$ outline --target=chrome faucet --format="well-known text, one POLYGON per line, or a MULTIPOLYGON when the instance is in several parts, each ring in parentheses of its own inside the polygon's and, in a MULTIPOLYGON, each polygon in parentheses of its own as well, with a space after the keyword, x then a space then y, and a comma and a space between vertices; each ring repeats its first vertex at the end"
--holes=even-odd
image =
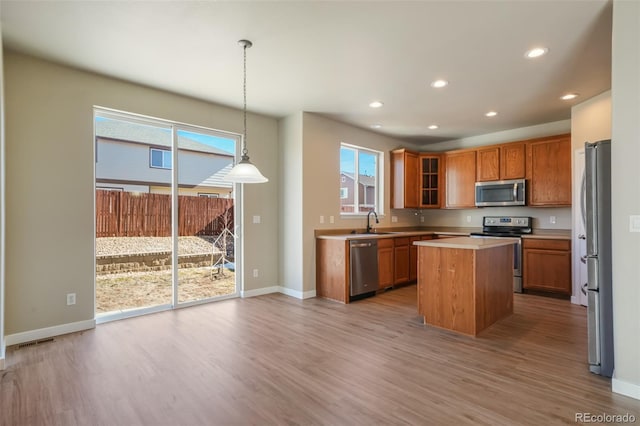
POLYGON ((378 217, 376 212, 372 210, 373 211, 369 211, 367 215, 367 224, 366 233, 371 233, 372 229, 372 228, 370 224, 370 219, 372 212, 375 217, 375 223, 378 224, 379 222, 378 217))

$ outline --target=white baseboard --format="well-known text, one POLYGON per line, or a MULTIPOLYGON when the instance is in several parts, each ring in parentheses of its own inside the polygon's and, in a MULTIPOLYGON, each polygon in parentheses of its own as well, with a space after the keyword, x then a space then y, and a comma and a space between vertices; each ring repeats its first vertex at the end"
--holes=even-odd
POLYGON ((279 292, 280 287, 278 286, 272 286, 270 287, 266 287, 253 290, 243 291, 241 292, 241 296, 242 298, 258 296, 272 293, 276 293, 279 292))
POLYGON ((270 286, 272 287, 267 287, 251 290, 241 292, 241 298, 251 297, 274 293, 281 293, 293 297, 300 299, 306 299, 316 297, 316 291, 314 290, 303 292, 285 287, 281 286, 270 286))
POLYGON ((95 328, 96 323, 94 318, 90 320, 87 320, 50 327, 44 328, 8 335, 5 336, 6 340, 6 345, 9 346, 32 341, 39 340, 61 335, 95 328))
POLYGON ((314 290, 303 292, 285 287, 280 286, 279 288, 279 292, 289 296, 294 297, 300 299, 306 299, 314 297, 316 297, 316 290, 314 290))
POLYGON ((619 380, 614 377, 611 382, 612 386, 612 391, 615 393, 621 394, 632 398, 640 400, 640 385, 626 382, 619 380))

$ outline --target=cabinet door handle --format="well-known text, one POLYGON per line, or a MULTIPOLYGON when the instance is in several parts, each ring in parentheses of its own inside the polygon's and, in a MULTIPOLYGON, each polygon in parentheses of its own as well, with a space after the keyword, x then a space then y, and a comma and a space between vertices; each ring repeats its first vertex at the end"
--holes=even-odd
POLYGON ((586 256, 581 256, 580 260, 583 264, 587 264, 586 263, 587 256, 585 255, 586 256))
POLYGON ((582 240, 586 240, 586 235, 584 234, 579 234, 578 237, 578 239, 582 240))

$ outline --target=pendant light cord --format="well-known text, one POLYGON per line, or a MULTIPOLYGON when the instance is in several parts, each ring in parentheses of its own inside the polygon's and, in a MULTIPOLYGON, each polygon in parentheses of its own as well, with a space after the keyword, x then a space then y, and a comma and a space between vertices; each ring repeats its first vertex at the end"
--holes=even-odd
POLYGON ((246 42, 243 47, 243 129, 244 127, 242 156, 246 157, 248 153, 246 140, 247 142, 247 92, 246 85, 247 75, 246 68, 247 70, 246 61, 246 51, 248 46, 246 42))

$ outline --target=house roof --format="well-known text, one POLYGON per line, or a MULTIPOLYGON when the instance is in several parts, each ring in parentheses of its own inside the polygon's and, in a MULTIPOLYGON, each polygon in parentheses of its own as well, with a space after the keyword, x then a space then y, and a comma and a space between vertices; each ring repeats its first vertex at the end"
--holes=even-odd
POLYGON ((231 170, 233 166, 233 163, 230 163, 210 176, 198 185, 212 187, 232 188, 233 184, 223 179, 231 170))
MULTIPOLYGON (((359 183, 365 186, 375 186, 376 182, 375 181, 375 177, 361 174, 359 174, 359 183)), ((342 172, 341 173, 341 174, 346 176, 353 180, 354 178, 354 173, 342 172)))
MULTIPOLYGON (((95 131, 97 137, 119 140, 127 142, 137 143, 151 145, 171 147, 171 132, 169 129, 142 124, 110 119, 100 119, 95 121, 95 131)), ((234 155, 226 151, 197 141, 182 135, 178 135, 178 143, 179 149, 208 153, 224 156, 233 157, 234 155)))

